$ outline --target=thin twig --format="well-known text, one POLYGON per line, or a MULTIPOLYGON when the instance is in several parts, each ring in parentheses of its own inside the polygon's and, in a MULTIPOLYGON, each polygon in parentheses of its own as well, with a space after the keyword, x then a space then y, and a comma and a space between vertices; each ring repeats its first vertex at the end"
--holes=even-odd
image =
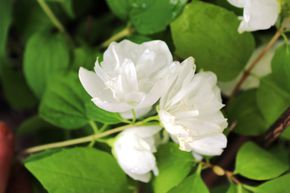
POLYGON ((258 64, 258 63, 265 55, 275 44, 277 40, 278 40, 281 35, 283 31, 283 29, 278 29, 272 38, 266 46, 257 57, 249 66, 248 69, 245 70, 242 76, 234 88, 232 93, 231 94, 230 98, 234 98, 233 97, 240 89, 240 88, 244 82, 249 76, 254 67, 258 64))

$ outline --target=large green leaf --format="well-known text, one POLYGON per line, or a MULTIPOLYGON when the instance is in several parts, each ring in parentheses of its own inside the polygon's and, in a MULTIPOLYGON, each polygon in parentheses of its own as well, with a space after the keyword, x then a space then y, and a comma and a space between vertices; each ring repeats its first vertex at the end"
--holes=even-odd
POLYGON ((91 148, 71 148, 73 149, 61 150, 54 152, 50 152, 40 156, 40 155, 33 156, 25 162, 25 167, 36 177, 49 193, 67 193, 71 192, 86 193, 123 193, 127 192, 127 184, 126 177, 116 162, 110 154, 91 148))
POLYGON ((67 129, 72 129, 79 128, 87 124, 89 120, 86 115, 85 101, 90 101, 89 96, 85 92, 82 87, 76 74, 70 73, 64 76, 62 75, 57 77, 53 80, 51 80, 45 93, 42 99, 39 110, 40 116, 45 120, 57 126, 67 129))
POLYGON ((266 182, 263 184, 257 187, 255 193, 288 193, 289 191, 290 174, 288 174, 270 181, 266 182))
POLYGON ((237 173, 248 178, 256 180, 265 180, 274 178, 280 175, 286 171, 287 171, 289 167, 287 163, 280 160, 268 152, 259 147, 253 143, 251 142, 247 142, 249 143, 244 144, 239 151, 236 160, 236 164, 235 173, 237 173))
POLYGON ((192 157, 191 153, 180 151, 177 144, 169 143, 159 147, 156 157, 157 159, 157 163, 159 171, 159 175, 154 178, 153 183, 154 192, 157 193, 165 193, 172 188, 180 183, 188 174, 192 168, 195 164, 193 161, 193 157, 192 157))
POLYGON ((270 125, 265 121, 262 115, 259 110, 256 100, 256 90, 249 90, 242 93, 238 96, 236 97, 228 104, 227 109, 228 117, 231 122, 236 122, 236 126, 233 131, 243 135, 258 135, 263 133, 267 130, 270 125))
POLYGON ((90 122, 88 121, 99 121, 97 122, 112 124, 122 122, 122 119, 119 114, 115 113, 108 112, 98 108, 91 102, 91 98, 85 91, 81 85, 78 77, 76 73, 72 72, 66 75, 61 75, 56 77, 50 81, 47 89, 42 99, 39 110, 39 113, 42 118, 50 123, 65 129, 76 129, 84 126, 90 122))
POLYGON ((200 175, 196 174, 194 174, 188 177, 184 180, 179 185, 168 192, 169 193, 205 193, 209 193, 209 191, 205 184, 204 183, 200 175))
POLYGON ((52 76, 62 73, 67 71, 68 69, 70 58, 69 54, 69 49, 64 38, 61 34, 53 34, 47 31, 43 31, 33 35, 29 40, 27 44, 25 49, 24 60, 24 72, 26 80, 36 96, 41 97, 45 90, 47 82, 52 76))
POLYGON ((272 60, 272 72, 274 80, 276 81, 278 85, 289 93, 290 93, 290 49, 290 45, 288 44, 283 44, 283 45, 279 47, 276 51, 274 56, 272 60))
POLYGON ((261 79, 259 89, 258 87, 257 94, 257 101, 260 112, 261 112, 265 119, 269 124, 273 124, 280 116, 290 105, 290 92, 288 92, 282 88, 280 84, 274 81, 273 76, 270 75, 265 77, 261 79))
POLYGON ((225 81, 231 80, 239 74, 246 64, 254 49, 254 40, 251 34, 247 33, 239 34, 237 31, 239 21, 234 13, 223 8, 203 2, 198 1, 194 1, 187 5, 182 13, 171 25, 172 36, 176 49, 176 53, 179 57, 186 58, 192 55, 196 60, 197 65, 200 69, 209 70, 215 72, 220 80, 225 81))

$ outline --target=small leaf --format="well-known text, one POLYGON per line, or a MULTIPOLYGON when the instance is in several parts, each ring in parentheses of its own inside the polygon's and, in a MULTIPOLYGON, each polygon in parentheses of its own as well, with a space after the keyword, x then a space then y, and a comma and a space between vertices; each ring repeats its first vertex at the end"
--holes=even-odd
POLYGON ((290 45, 288 44, 283 44, 283 45, 279 47, 276 51, 274 56, 272 60, 272 70, 273 78, 277 83, 278 85, 289 93, 290 93, 290 49, 290 45))
POLYGON ((113 13, 123 20, 129 18, 134 27, 139 33, 144 34, 151 34, 159 32, 163 30, 180 14, 187 2, 187 0, 176 0, 172 1, 164 0, 130 0, 132 1, 124 0, 106 0, 109 6, 113 13))
POLYGON ((34 34, 30 39, 27 44, 25 49, 24 60, 24 74, 28 84, 37 97, 41 97, 45 90, 47 82, 52 76, 68 71, 69 61, 69 49, 65 41, 64 37, 60 34, 53 34, 45 31, 34 34))
POLYGON ((5 98, 9 105, 14 109, 19 111, 22 110, 28 110, 34 108, 37 104, 37 100, 30 89, 26 83, 21 69, 13 68, 8 63, 4 62, 2 64, 2 86, 5 98), (16 93, 21 93, 19 94, 16 93))
POLYGON ((274 178, 280 175, 289 169, 289 166, 284 162, 278 159, 274 156, 268 152, 259 147, 253 143, 251 142, 247 142, 249 143, 244 144, 239 151, 237 156, 236 163, 235 173, 237 173, 241 175, 250 179, 259 180, 265 180, 274 178))
POLYGON ((41 8, 36 0, 17 0, 16 6, 14 6, 13 17, 13 24, 21 39, 25 42, 34 34, 43 30, 51 29, 53 26, 52 22, 50 20, 45 12, 41 8))
POLYGON ((288 126, 281 135, 281 137, 285 139, 290 140, 290 126, 288 126))
POLYGON ((170 190, 168 193, 204 193, 209 193, 209 191, 205 184, 204 183, 201 177, 202 176, 196 175, 198 174, 194 174, 188 177, 184 180, 176 187, 170 190))
POLYGON ((288 92, 280 87, 281 85, 276 83, 273 79, 272 75, 262 78, 260 82, 261 82, 259 87, 257 91, 257 101, 259 109, 265 119, 270 125, 274 123, 280 116, 290 105, 290 92, 288 92))
POLYGON ((261 185, 257 187, 255 193, 285 193, 289 192, 289 186, 290 178, 290 174, 287 174, 285 175, 270 181, 266 182, 261 185))
POLYGON ((89 100, 85 105, 87 117, 91 120, 96 121, 107 124, 114 124, 119 123, 123 121, 123 118, 117 113, 113 113, 103 110, 99 108, 89 100))
POLYGON ((180 183, 189 173, 192 168, 195 164, 193 161, 193 157, 192 157, 191 153, 180 151, 177 144, 169 143, 159 147, 159 148, 156 155, 157 163, 159 171, 159 175, 154 178, 153 183, 154 192, 157 193, 166 193, 172 188, 180 183))
POLYGON ((47 129, 53 129, 54 127, 40 118, 40 117, 36 115, 37 116, 30 117, 32 118, 27 119, 23 122, 22 122, 20 126, 16 131, 17 136, 23 136, 33 134, 39 131, 41 131, 47 129))
POLYGON ((270 125, 265 121, 262 115, 259 110, 256 100, 256 90, 249 90, 242 93, 236 97, 228 104, 227 109, 228 117, 231 122, 236 122, 236 126, 233 131, 243 135, 258 135, 263 133, 267 130, 270 125))
POLYGON ((74 54, 73 69, 77 71, 78 71, 81 66, 87 69, 93 70, 94 64, 97 58, 97 53, 94 49, 87 47, 80 47, 75 49, 74 50, 74 54))
POLYGON ((171 25, 172 36, 174 44, 176 48, 176 54, 182 58, 186 58, 192 55, 196 60, 197 65, 200 69, 209 70, 215 72, 221 81, 227 81, 235 78, 242 70, 246 64, 252 53, 255 45, 253 37, 250 33, 246 33, 240 34, 237 32, 238 26, 240 22, 234 13, 218 6, 200 1, 193 1, 186 6, 183 12, 171 25))
POLYGON ((241 185, 231 184, 229 188, 226 193, 250 193, 250 192, 244 189, 241 185))
POLYGON ((106 0, 106 1, 110 8, 113 13, 120 18, 124 20, 127 19, 130 7, 129 1, 127 0, 106 0))
POLYGON ((12 19, 12 5, 13 1, 9 0, 1 0, 0 3, 0 25, 1 23, 0 32, 0 59, 1 59, 6 56, 6 42, 8 34, 8 32, 12 19))
POLYGON ((72 73, 67 74, 69 75, 55 77, 55 79, 51 80, 45 93, 42 99, 39 109, 39 113, 42 118, 50 123, 63 128, 68 129, 74 129, 79 128, 86 125, 89 121, 86 115, 85 101, 90 101, 89 96, 85 92, 80 84, 79 80, 76 74, 72 73))
POLYGON ((172 1, 164 0, 157 0, 153 1, 143 0, 133 0, 132 3, 132 7, 130 11, 130 20, 138 32, 142 34, 150 34, 162 31, 163 30, 178 16, 183 9, 188 0, 176 0, 172 1))
POLYGON ((73 148, 71 149, 51 151, 38 155, 34 155, 25 161, 25 166, 40 182, 49 193, 64 193, 73 192, 90 193, 94 192, 113 193, 123 193, 128 192, 127 187, 127 182, 126 177, 116 162, 110 154, 91 148, 73 148))

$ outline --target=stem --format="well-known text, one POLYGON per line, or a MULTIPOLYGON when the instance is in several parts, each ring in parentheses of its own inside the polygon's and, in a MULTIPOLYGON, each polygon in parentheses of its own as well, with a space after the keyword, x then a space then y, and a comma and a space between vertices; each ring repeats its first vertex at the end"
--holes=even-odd
POLYGON ((133 118, 132 117, 132 122, 135 123, 136 121, 136 112, 133 108, 131 112, 133 113, 132 114, 133 118))
POLYGON ((128 26, 119 32, 115 34, 100 45, 102 46, 100 47, 104 48, 108 47, 112 42, 119 40, 127 36, 132 34, 133 33, 133 29, 129 26, 128 26))
POLYGON ((95 123, 94 121, 90 121, 89 123, 95 134, 99 133, 99 131, 98 127, 95 123))
MULTIPOLYGON (((34 153, 45 150, 55 148, 65 147, 79 144, 86 143, 92 141, 94 141, 100 138, 108 136, 112 134, 117 133, 131 127, 142 125, 146 123, 145 120, 132 125, 127 125, 115 128, 104 132, 91 135, 88 136, 75 139, 63 141, 61 142, 51 143, 43 145, 33 147, 29 148, 24 151, 24 154, 29 154, 34 153)), ((151 125, 156 125, 156 123, 152 123, 151 125)))
POLYGON ((45 1, 46 0, 37 0, 37 2, 38 2, 40 6, 49 18, 50 20, 60 32, 67 34, 65 29, 64 27, 54 14, 50 8, 45 1))
MULTIPOLYGON (((99 131, 97 126, 94 121, 90 121, 89 123, 91 127, 93 130, 94 134, 97 134, 101 132, 99 131)), ((89 147, 93 147, 95 143, 95 139, 94 141, 93 139, 89 145, 89 147)))
POLYGON ((232 97, 237 93, 244 82, 248 77, 250 73, 252 70, 265 55, 274 45, 281 35, 282 31, 282 29, 278 29, 272 38, 266 46, 257 57, 249 66, 248 69, 245 70, 241 78, 233 90, 233 91, 230 98, 234 98, 232 97))

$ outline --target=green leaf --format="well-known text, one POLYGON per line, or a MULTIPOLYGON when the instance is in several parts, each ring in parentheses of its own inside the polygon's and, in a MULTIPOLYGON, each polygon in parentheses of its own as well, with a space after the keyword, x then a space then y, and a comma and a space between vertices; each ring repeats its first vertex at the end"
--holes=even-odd
POLYGON ((36 96, 41 97, 45 90, 48 79, 57 74, 59 74, 68 71, 69 61, 69 49, 65 41, 64 37, 60 34, 54 34, 47 32, 42 32, 34 34, 29 40, 27 44, 25 49, 24 60, 24 72, 26 80, 36 96))
POLYGON ((154 178, 153 183, 154 192, 157 193, 165 193, 177 185, 188 175, 192 168, 195 164, 193 161, 193 157, 192 157, 191 153, 185 152, 179 150, 178 145, 173 143, 167 143, 167 144, 160 146, 158 150, 156 155, 157 163, 159 171, 159 175, 154 178))
POLYGON ((59 4, 60 4, 60 5, 64 10, 70 18, 74 18, 75 16, 74 4, 74 0, 46 0, 46 2, 55 2, 59 4))
POLYGON ((2 82, 2 86, 4 93, 5 98, 10 106, 11 107, 15 110, 27 110, 31 109, 36 106, 37 102, 37 100, 28 86, 25 81, 24 77, 22 73, 22 70, 16 68, 12 68, 9 63, 3 63, 2 70, 2 76, 1 78, 2 82), (19 93, 21 94, 16 94, 19 93))
POLYGON ((288 164, 278 159, 274 156, 268 152, 259 147, 253 143, 251 142, 247 142, 249 143, 244 144, 239 151, 237 156, 236 163, 235 173, 237 173, 245 177, 256 180, 265 180, 274 178, 280 175, 289 169, 288 164))
POLYGON ((64 193, 73 192, 90 193, 94 192, 113 193, 123 193, 127 192, 127 182, 126 177, 112 156, 107 153, 91 148, 75 148, 54 152, 50 152, 46 154, 28 159, 25 163, 25 167, 36 177, 49 193, 64 193))
POLYGON ((129 10, 130 8, 129 0, 106 0, 106 1, 110 8, 113 13, 120 18, 124 20, 127 19, 129 10))
POLYGON ((281 135, 281 137, 285 139, 290 140, 290 126, 288 126, 281 135))
POLYGON ((274 56, 272 60, 272 72, 273 78, 277 84, 278 85, 282 88, 289 93, 290 93, 290 49, 290 45, 288 44, 283 44, 283 45, 279 47, 276 51, 274 56))
POLYGON ((135 28, 139 33, 144 34, 151 34, 159 32, 163 30, 180 14, 187 2, 187 0, 176 0, 172 1, 164 0, 106 0, 109 6, 113 13, 123 20, 129 18, 135 28))
POLYGON ((89 95, 84 91, 76 74, 70 73, 64 76, 59 76, 52 80, 51 80, 45 93, 40 104, 39 113, 42 118, 50 123, 63 128, 68 129, 74 129, 79 128, 86 125, 89 121, 86 115, 85 101, 90 101, 89 95))
POLYGON ((261 185, 257 187, 255 193, 288 193, 289 191, 290 174, 289 174, 282 176, 273 180, 266 182, 261 185))
POLYGON ((52 28, 53 25, 46 14, 41 8, 36 0, 17 0, 14 7, 13 16, 13 24, 21 39, 25 42, 29 39, 29 37, 35 33, 43 30, 52 28))
POLYGON ((119 123, 123 121, 123 118, 119 115, 121 114, 116 113, 112 113, 101 109, 97 107, 94 103, 89 100, 89 101, 85 103, 86 114, 89 119, 95 121, 96 121, 107 124, 114 124, 119 123))
POLYGON ((241 185, 231 184, 229 188, 226 193, 250 193, 250 192, 244 189, 241 185))
POLYGON ((132 23, 138 32, 142 34, 152 34, 164 30, 180 13, 183 9, 188 0, 176 0, 172 1, 164 0, 132 0, 132 8, 130 12, 130 19, 132 23))
POLYGON ((234 132, 244 135, 258 135, 263 133, 267 130, 270 125, 265 121, 262 115, 259 110, 256 100, 256 90, 249 90, 242 93, 236 97, 228 104, 227 109, 227 113, 228 117, 231 122, 236 122, 236 127, 234 128, 234 132))
POLYGON ((8 32, 12 19, 11 14, 12 16, 12 5, 13 1, 9 0, 1 0, 0 3, 0 25, 1 23, 0 32, 0 59, 3 59, 1 58, 6 57, 6 52, 5 50, 6 46, 6 42, 8 34, 8 32))
POLYGON ((50 123, 62 128, 67 129, 76 129, 84 126, 90 122, 88 121, 97 121, 102 123, 111 124, 119 123, 123 121, 122 117, 117 113, 113 113, 105 111, 97 107, 91 102, 91 98, 85 91, 80 83, 79 79, 76 73, 72 72, 66 75, 61 75, 56 77, 50 81, 47 89, 43 96, 39 109, 39 113, 42 118, 50 123))
POLYGON ((203 193, 209 193, 209 191, 205 184, 204 183, 202 179, 199 175, 195 174, 192 175, 188 177, 181 183, 176 187, 169 191, 168 193, 203 193))
POLYGON ((81 66, 87 69, 93 70, 95 62, 97 58, 97 54, 96 50, 93 49, 89 47, 80 47, 75 49, 74 50, 74 54, 73 69, 77 71, 78 71, 81 66))
POLYGON ((16 131, 17 136, 23 136, 33 134, 39 131, 41 131, 47 129, 53 129, 54 127, 40 118, 39 116, 35 115, 28 119, 27 119, 23 122, 22 122, 20 126, 16 131))
POLYGON ((269 124, 273 124, 287 108, 290 104, 290 93, 289 93, 280 87, 280 85, 275 82, 274 81, 272 76, 270 75, 265 77, 261 79, 259 89, 258 87, 257 94, 257 101, 259 109, 265 119, 269 124))
POLYGON ((177 55, 182 58, 186 58, 192 55, 196 60, 197 65, 200 69, 209 70, 215 72, 221 81, 227 81, 233 79, 239 74, 246 64, 252 53, 255 45, 253 37, 250 33, 246 33, 240 34, 237 32, 238 26, 240 22, 235 14, 223 8, 210 4, 198 1, 194 1, 187 5, 182 13, 171 25, 172 35, 177 55))

